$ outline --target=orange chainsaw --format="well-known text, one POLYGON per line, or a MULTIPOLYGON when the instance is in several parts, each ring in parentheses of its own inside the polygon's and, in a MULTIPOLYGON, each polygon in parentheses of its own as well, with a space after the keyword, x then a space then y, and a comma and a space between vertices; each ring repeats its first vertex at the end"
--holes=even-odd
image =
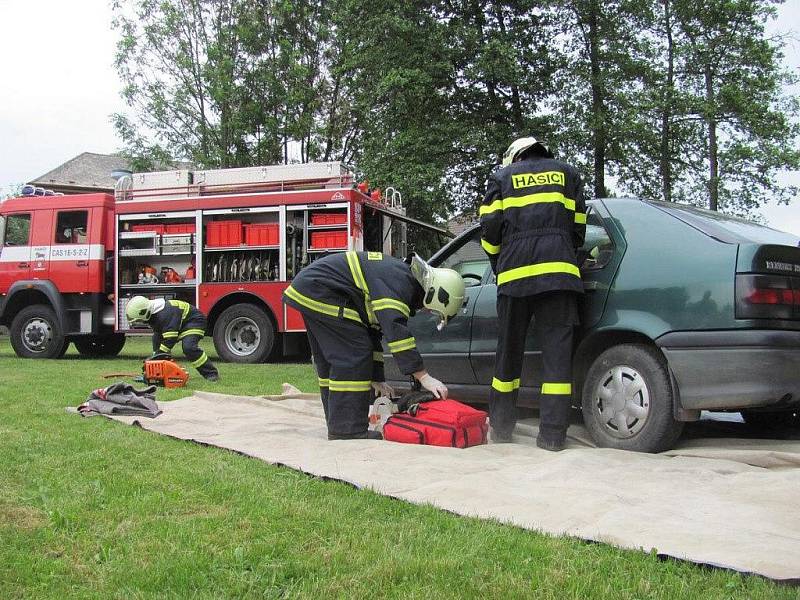
POLYGON ((142 369, 142 375, 127 373, 117 373, 105 375, 103 378, 136 377, 136 381, 144 383, 148 385, 155 385, 162 386, 166 388, 175 388, 184 387, 189 377, 188 372, 173 361, 171 355, 164 353, 160 354, 155 354, 143 362, 142 369))

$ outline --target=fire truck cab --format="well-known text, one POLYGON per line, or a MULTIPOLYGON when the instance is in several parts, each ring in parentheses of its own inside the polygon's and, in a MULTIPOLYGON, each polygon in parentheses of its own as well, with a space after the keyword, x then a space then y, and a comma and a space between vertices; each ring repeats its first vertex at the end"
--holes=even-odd
POLYGON ((134 295, 180 299, 194 304, 208 316, 208 329, 220 358, 232 362, 255 363, 304 349, 305 331, 301 315, 281 302, 282 293, 298 270, 327 253, 366 249, 402 256, 407 253, 407 224, 446 235, 446 231, 406 217, 399 193, 391 189, 383 193, 369 191, 363 184, 355 185, 352 171, 337 162, 199 171, 184 170, 127 175, 118 181, 114 196, 103 194, 14 198, 0 203, 0 323, 9 327, 13 347, 20 357, 60 357, 72 341, 80 353, 93 356, 114 355, 123 347, 125 334, 143 332, 126 321, 125 306, 134 295))

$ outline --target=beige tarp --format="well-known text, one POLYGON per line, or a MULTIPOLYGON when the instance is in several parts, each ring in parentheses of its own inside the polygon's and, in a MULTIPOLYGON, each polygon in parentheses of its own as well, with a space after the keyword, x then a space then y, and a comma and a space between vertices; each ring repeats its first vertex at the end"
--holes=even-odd
POLYGON ((583 428, 572 426, 568 449, 560 453, 543 452, 534 446, 535 421, 519 425, 515 444, 489 445, 462 450, 363 440, 327 442, 320 401, 312 394, 252 398, 198 392, 192 397, 160 404, 165 413, 155 419, 124 417, 115 418, 161 434, 229 449, 275 464, 281 464, 315 475, 340 480, 415 503, 434 505, 459 514, 494 519, 530 529, 598 541, 625 548, 640 549, 691 561, 720 566, 782 580, 800 580, 800 441, 690 438, 673 451, 659 456, 590 447, 583 428))

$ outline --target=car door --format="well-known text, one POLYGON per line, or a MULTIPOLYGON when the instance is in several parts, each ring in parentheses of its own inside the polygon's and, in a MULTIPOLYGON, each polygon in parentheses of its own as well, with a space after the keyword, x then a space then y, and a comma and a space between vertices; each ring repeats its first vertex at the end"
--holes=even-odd
MULTIPOLYGON (((588 203, 587 232, 584 244, 578 252, 585 292, 579 303, 581 315, 581 331, 595 324, 601 317, 612 281, 624 249, 614 242, 609 232, 613 225, 606 209, 599 200, 588 203)), ((473 332, 470 350, 470 360, 478 383, 489 386, 493 377, 497 340, 496 283, 492 274, 477 299, 473 315, 473 332)), ((533 318, 528 329, 521 378, 521 388, 538 388, 541 381, 541 342, 534 330, 533 318)))
MULTIPOLYGON (((482 284, 489 269, 489 261, 480 244, 479 233, 476 229, 470 234, 460 237, 444 248, 431 262, 434 266, 452 268, 461 274, 465 282, 465 303, 458 315, 449 321, 448 325, 441 331, 436 329, 437 318, 428 311, 422 310, 409 320, 409 326, 416 340, 417 348, 423 356, 425 368, 435 376, 450 384, 474 384, 476 380, 469 358, 469 349, 472 332, 472 318, 476 300, 482 288, 482 284)), ((392 381, 401 381, 407 378, 399 372, 391 355, 387 355, 385 366, 386 379, 392 381)))

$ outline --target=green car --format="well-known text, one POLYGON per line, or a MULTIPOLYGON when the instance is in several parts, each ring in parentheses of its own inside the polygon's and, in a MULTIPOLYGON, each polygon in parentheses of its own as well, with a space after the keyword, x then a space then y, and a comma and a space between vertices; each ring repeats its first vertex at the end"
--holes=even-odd
MULTIPOLYGON (((683 205, 623 198, 589 201, 586 242, 579 254, 585 290, 581 303, 581 324, 575 343, 573 403, 580 406, 585 423, 598 446, 657 453, 675 445, 685 422, 699 419, 701 410, 740 411, 746 421, 762 425, 800 425, 800 251, 796 237, 746 221, 683 205)), ((493 373, 497 334, 496 285, 475 225, 437 252, 429 262, 457 270, 465 279, 467 290, 463 312, 439 333, 433 316, 422 311, 409 321, 428 370, 447 384, 453 398, 469 402, 487 402, 493 373)), ((538 399, 541 367, 540 344, 532 330, 527 340, 519 405, 535 406, 538 399)), ((409 383, 386 353, 386 380, 400 388, 409 383)))

